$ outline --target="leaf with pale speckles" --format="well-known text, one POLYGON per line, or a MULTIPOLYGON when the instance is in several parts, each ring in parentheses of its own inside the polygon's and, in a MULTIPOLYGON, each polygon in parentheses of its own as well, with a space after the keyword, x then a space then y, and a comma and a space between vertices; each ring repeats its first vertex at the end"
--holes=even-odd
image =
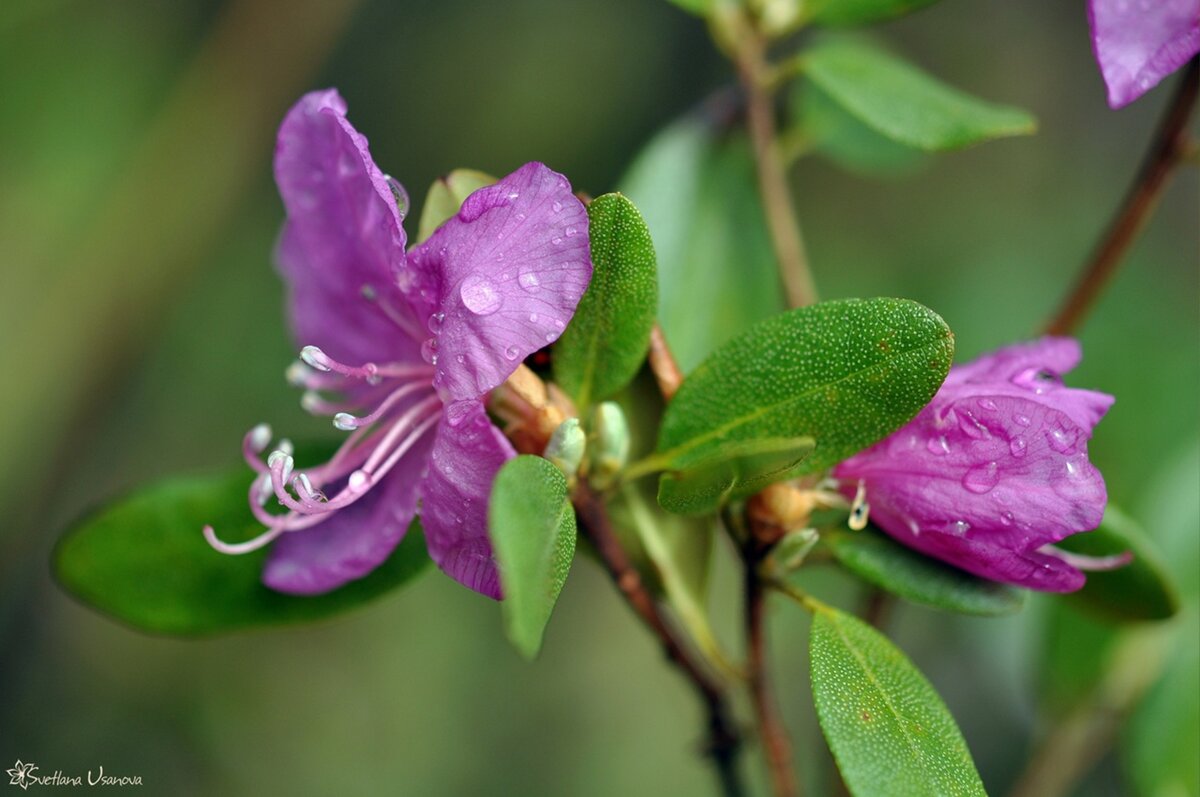
POLYGON ((502 611, 509 640, 523 656, 532 660, 540 649, 545 628, 571 566, 576 544, 576 519, 567 495, 567 484, 563 473, 548 460, 524 454, 509 461, 500 470, 493 483, 489 509, 489 532, 499 569, 503 594, 502 611))
POLYGON ((817 610, 810 638, 811 681, 818 719, 847 787, 857 797, 969 797, 986 794, 961 732, 946 707, 929 682, 887 638, 858 619, 826 606, 817 610))
POLYGON ((592 402, 608 398, 627 385, 637 372, 646 354, 658 302, 655 254, 649 230, 634 204, 621 194, 611 193, 597 198, 588 205, 590 247, 594 270, 591 282, 570 323, 555 346, 553 363, 555 380, 574 400, 582 416, 592 402))
POLYGON ((730 500, 749 497, 770 484, 789 478, 803 469, 803 461, 813 450, 814 442, 810 437, 790 439, 763 439, 731 443, 714 452, 710 457, 683 470, 666 473, 660 480, 658 498, 660 505, 669 511, 681 514, 703 514, 712 512, 730 500))
POLYGON ((831 301, 785 313, 762 322, 718 349, 687 377, 664 414, 653 464, 674 473, 712 464, 725 453, 759 440, 810 438, 816 443, 813 452, 779 478, 821 471, 890 434, 912 418, 932 398, 946 376, 953 356, 953 336, 943 320, 929 309, 906 299, 882 299, 831 301))

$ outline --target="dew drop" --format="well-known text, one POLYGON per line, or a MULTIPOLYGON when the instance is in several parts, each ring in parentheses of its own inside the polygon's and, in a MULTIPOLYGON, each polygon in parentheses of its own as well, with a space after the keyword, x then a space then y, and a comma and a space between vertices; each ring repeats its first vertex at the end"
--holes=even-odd
POLYGON ((476 272, 467 276, 460 285, 460 297, 465 307, 471 312, 477 315, 489 315, 499 310, 503 303, 503 297, 493 282, 482 274, 476 272))
POLYGON ((534 269, 523 265, 518 276, 518 284, 527 291, 532 292, 537 292, 540 288, 540 280, 537 273, 534 269))
POLYGON ((524 213, 517 213, 514 218, 518 221, 524 221, 526 218, 526 214, 524 213))
POLYGON ((1018 436, 1010 439, 1009 447, 1011 455, 1016 458, 1021 458, 1025 456, 1027 447, 1027 444, 1023 437, 1018 436))
POLYGON ((465 356, 461 354, 457 355, 456 355, 455 359, 457 363, 461 364, 465 362, 465 356))
POLYGON ((436 334, 440 331, 445 318, 445 313, 441 312, 437 312, 430 315, 427 321, 427 328, 431 333, 436 334))
POLYGON ((1032 420, 1027 416, 1019 413, 1012 415, 1012 420, 1019 425, 1026 427, 1030 426, 1032 420))
POLYGON ((553 342, 556 338, 555 333, 546 333, 544 337, 545 341, 549 343, 553 342))
POLYGON ((930 438, 927 442, 927 448, 930 453, 940 456, 944 456, 950 452, 950 447, 946 437, 942 434, 935 438, 930 438))
POLYGON ((958 418, 958 425, 961 431, 969 437, 978 440, 986 439, 991 436, 987 428, 975 418, 973 414, 967 411, 962 411, 958 418))
POLYGON ((965 536, 972 526, 967 522, 962 520, 958 520, 947 524, 944 528, 945 532, 960 537, 965 536))
POLYGON ((1060 425, 1047 431, 1046 436, 1047 441, 1052 449, 1059 453, 1067 453, 1073 450, 1078 440, 1079 434, 1078 429, 1067 429, 1060 425))
POLYGON ((1005 526, 1011 526, 1014 521, 1014 516, 1012 512, 1008 511, 1001 512, 1000 518, 1001 524, 1005 526))
POLYGON ((988 411, 996 411, 998 408, 996 402, 989 398, 981 398, 977 400, 978 407, 988 411))
POLYGON ((529 315, 529 321, 532 323, 537 323, 539 319, 538 314, 534 313, 529 315))
POLYGON ((556 245, 560 245, 563 241, 562 237, 555 237, 552 239, 552 243, 556 245))
POLYGON ((976 466, 969 469, 962 479, 962 487, 975 494, 984 494, 992 490, 997 485, 999 478, 998 465, 994 460, 983 465, 976 466))
POLYGON ((515 346, 509 346, 504 350, 504 355, 508 360, 512 361, 517 359, 519 355, 519 349, 515 346))
POLYGON ((561 202, 557 201, 552 203, 552 208, 555 213, 560 213, 563 207, 561 202))
POLYGON ((577 234, 577 229, 574 227, 566 227, 565 234, 567 237, 571 237, 577 234))
POLYGON ((1057 373, 1047 369, 1030 367, 1023 370, 1012 377, 1011 381, 1018 386, 1040 395, 1045 393, 1052 389, 1061 385, 1061 379, 1057 373))
POLYGON ((409 197, 407 192, 399 181, 389 175, 385 175, 385 180, 392 193, 401 221, 407 216, 411 205, 409 197))
POLYGON ((560 319, 554 319, 553 322, 556 328, 561 330, 565 327, 565 323, 560 319))
POLYGON ((436 353, 437 343, 434 338, 428 338, 421 345, 421 356, 427 363, 436 364, 437 357, 436 353))
POLYGON ((450 403, 445 410, 447 420, 451 426, 459 426, 469 416, 475 403, 467 399, 450 403))

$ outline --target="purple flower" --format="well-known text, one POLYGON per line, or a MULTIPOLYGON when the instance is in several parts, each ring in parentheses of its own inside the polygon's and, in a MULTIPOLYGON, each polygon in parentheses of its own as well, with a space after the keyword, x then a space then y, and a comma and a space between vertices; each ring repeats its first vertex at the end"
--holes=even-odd
POLYGON ((1059 377, 1080 362, 1080 347, 1072 338, 1048 338, 1011 346, 952 369, 937 395, 910 423, 885 440, 839 464, 833 472, 848 495, 862 488, 874 524, 905 545, 982 577, 1044 591, 1067 592, 1080 588, 1086 579, 1080 569, 1119 566, 1125 559, 1092 560, 1055 549, 1052 544, 1074 533, 1091 530, 1101 522, 1107 495, 1101 474, 1087 460, 1087 442, 1095 426, 1114 401, 1108 394, 1065 387, 1059 377))
POLYGON ((290 321, 302 355, 289 371, 291 381, 306 388, 303 405, 311 412, 333 416, 334 426, 350 434, 329 463, 295 472, 290 444, 281 440, 263 463, 260 457, 272 440, 269 428, 261 425, 247 434, 242 449, 259 475, 250 488, 250 505, 267 531, 245 544, 222 543, 210 527, 204 530, 211 545, 238 554, 273 543, 263 574, 264 583, 280 592, 318 594, 363 576, 385 561, 419 511, 430 556, 450 577, 483 594, 499 599, 500 587, 487 534, 487 506, 493 475, 515 451, 484 412, 484 394, 502 383, 529 354, 559 337, 591 278, 587 213, 562 176, 534 162, 474 193, 428 240, 408 251, 402 223, 409 202, 403 188, 374 165, 365 140, 345 119, 346 105, 335 90, 308 93, 290 110, 279 131, 274 172, 288 214, 276 255, 287 286, 290 321), (276 514, 266 509, 272 496, 288 511, 276 514))
POLYGON ((1200 52, 1200 0, 1089 0, 1088 12, 1094 52, 1108 90, 1108 103, 1113 109, 1122 107, 1135 100, 1200 52))

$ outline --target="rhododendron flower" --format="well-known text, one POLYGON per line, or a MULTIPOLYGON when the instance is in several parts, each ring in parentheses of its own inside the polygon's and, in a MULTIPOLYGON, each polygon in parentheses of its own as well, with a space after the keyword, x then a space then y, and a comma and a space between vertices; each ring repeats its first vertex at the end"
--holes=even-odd
POLYGON ((484 412, 484 395, 504 381, 527 355, 558 338, 591 279, 587 213, 564 177, 535 162, 467 197, 460 210, 423 243, 408 251, 402 223, 409 203, 402 187, 375 166, 364 138, 345 120, 346 105, 335 90, 306 94, 280 126, 274 172, 288 214, 276 257, 287 286, 291 326, 303 350, 289 377, 307 390, 303 404, 312 412, 333 416, 334 426, 350 434, 332 459, 319 467, 295 472, 289 444, 283 441, 261 462, 272 435, 265 425, 250 431, 243 444, 246 459, 260 474, 250 488, 250 506, 267 531, 247 543, 226 544, 208 527, 206 536, 217 549, 235 554, 272 544, 262 581, 276 590, 298 594, 322 593, 365 575, 387 559, 419 510, 430 556, 450 576, 476 591, 498 599, 500 587, 487 535, 487 506, 492 478, 514 450, 484 412), (288 510, 282 514, 266 510, 271 497, 288 510))
POLYGON ((1055 549, 1052 544, 1074 533, 1093 529, 1101 522, 1107 498, 1103 477, 1087 458, 1087 440, 1114 400, 1104 393, 1065 387, 1059 377, 1080 362, 1079 343, 1069 338, 1045 338, 1005 348, 951 369, 941 389, 913 421, 883 441, 836 466, 834 474, 848 495, 864 488, 870 519, 882 530, 908 546, 987 579, 1011 583, 1038 590, 1064 592, 1079 589, 1086 580, 1079 567, 1095 569, 1125 564, 1125 557, 1094 560, 1055 549))
POLYGON ((1094 52, 1107 88, 1109 106, 1115 109, 1134 101, 1200 52, 1200 0, 1089 0, 1088 13, 1094 52))

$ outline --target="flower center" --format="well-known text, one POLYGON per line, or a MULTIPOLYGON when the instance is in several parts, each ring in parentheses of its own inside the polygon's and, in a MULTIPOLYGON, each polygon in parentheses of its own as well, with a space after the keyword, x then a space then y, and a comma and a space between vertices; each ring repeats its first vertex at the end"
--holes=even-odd
POLYGON ((365 496, 438 421, 443 406, 432 385, 434 369, 431 365, 402 363, 347 365, 336 361, 315 346, 305 346, 298 361, 288 369, 288 381, 306 389, 301 404, 309 413, 331 416, 334 427, 350 433, 328 463, 302 471, 295 471, 292 444, 281 439, 264 461, 260 455, 269 448, 273 432, 264 424, 254 427, 243 439, 243 456, 258 475, 250 487, 249 503, 256 518, 267 528, 261 535, 240 544, 220 541, 210 525, 203 530, 207 540, 216 550, 235 555, 264 547, 283 533, 299 531, 316 525, 365 496), (286 512, 270 513, 267 506, 272 495, 286 512))

